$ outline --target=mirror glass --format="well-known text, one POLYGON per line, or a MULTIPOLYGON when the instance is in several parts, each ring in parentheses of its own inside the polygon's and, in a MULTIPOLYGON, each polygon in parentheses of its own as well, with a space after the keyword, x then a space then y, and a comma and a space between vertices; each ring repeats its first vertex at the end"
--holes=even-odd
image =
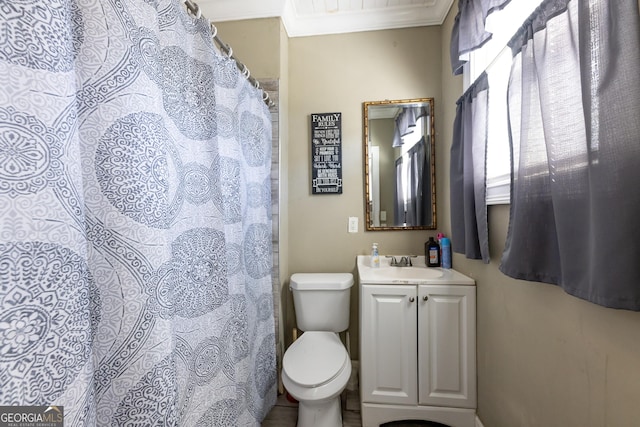
POLYGON ((419 99, 374 101, 363 103, 364 127, 366 230, 377 230, 436 229, 435 176, 435 152, 434 101, 432 97, 419 99))

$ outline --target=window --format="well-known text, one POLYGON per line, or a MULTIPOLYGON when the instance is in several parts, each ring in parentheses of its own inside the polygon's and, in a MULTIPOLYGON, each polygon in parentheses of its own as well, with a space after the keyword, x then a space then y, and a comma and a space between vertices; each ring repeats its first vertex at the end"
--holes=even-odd
POLYGON ((468 54, 469 60, 464 69, 465 89, 473 83, 483 71, 487 72, 489 83, 488 129, 487 140, 487 204, 502 204, 509 203, 510 191, 510 154, 508 134, 507 109, 507 89, 512 60, 511 51, 507 44, 511 38, 539 4, 543 0, 512 0, 501 10, 491 13, 486 20, 486 29, 493 34, 491 39, 480 48, 475 50, 468 54))

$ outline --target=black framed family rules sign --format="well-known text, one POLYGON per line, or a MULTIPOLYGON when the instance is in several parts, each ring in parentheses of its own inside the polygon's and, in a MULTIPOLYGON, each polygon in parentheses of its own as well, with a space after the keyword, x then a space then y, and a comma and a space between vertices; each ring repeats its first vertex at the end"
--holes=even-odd
POLYGON ((311 134, 312 194, 342 194, 342 153, 341 120, 341 113, 316 113, 311 115, 311 134))

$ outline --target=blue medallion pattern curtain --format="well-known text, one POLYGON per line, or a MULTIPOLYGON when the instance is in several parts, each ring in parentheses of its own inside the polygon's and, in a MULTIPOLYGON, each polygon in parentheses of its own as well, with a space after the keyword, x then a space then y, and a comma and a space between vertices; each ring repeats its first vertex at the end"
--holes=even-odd
POLYGON ((640 311, 640 199, 637 192, 640 179, 640 20, 637 0, 605 1, 545 0, 509 43, 513 53, 513 62, 508 91, 508 105, 512 158, 512 178, 510 224, 500 270, 511 277, 556 284, 572 295, 608 307, 640 311))
POLYGON ((0 261, 0 405, 64 405, 65 426, 257 426, 275 401, 277 383, 271 274, 272 266, 270 178, 271 150, 271 120, 260 91, 249 84, 233 62, 213 46, 209 21, 191 17, 178 0, 25 1, 0 2, 0 261))
POLYGON ((488 222, 486 202, 486 172, 487 124, 489 87, 487 73, 483 72, 473 85, 469 87, 457 102, 450 159, 450 191, 452 246, 454 252, 463 254, 470 259, 482 259, 484 263, 489 263, 490 259, 488 236, 488 222))

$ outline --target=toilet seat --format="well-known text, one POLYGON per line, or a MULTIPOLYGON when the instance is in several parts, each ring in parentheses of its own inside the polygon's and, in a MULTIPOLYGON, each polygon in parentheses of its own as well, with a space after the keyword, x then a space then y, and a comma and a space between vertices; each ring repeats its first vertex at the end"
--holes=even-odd
POLYGON ((348 354, 337 334, 333 332, 307 331, 286 350, 283 360, 283 370, 288 378, 299 387, 312 388, 319 387, 330 382, 340 374, 348 364, 349 360, 348 354))

